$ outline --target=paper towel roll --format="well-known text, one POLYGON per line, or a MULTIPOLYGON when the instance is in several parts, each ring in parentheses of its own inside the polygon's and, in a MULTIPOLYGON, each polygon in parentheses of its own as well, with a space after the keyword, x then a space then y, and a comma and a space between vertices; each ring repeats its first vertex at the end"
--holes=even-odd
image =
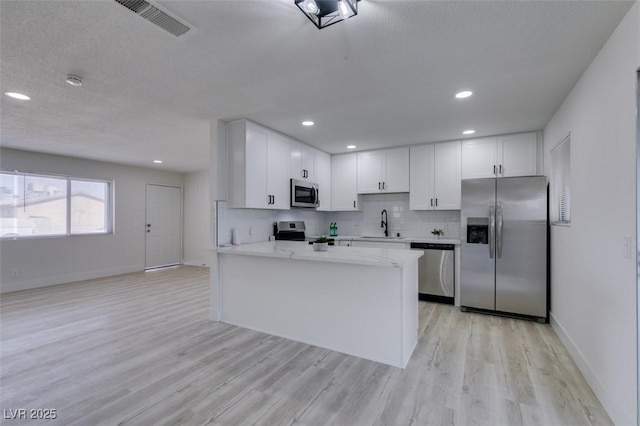
POLYGON ((238 228, 233 228, 232 231, 232 244, 235 245, 240 245, 239 232, 238 228))

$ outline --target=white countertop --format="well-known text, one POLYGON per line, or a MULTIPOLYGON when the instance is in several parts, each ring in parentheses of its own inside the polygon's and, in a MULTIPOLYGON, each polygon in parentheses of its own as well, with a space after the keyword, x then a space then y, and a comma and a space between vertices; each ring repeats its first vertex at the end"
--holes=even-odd
POLYGON ((271 241, 245 244, 234 246, 217 248, 218 254, 231 254, 292 259, 352 264, 402 268, 409 265, 423 255, 422 251, 414 250, 389 249, 362 247, 346 247, 330 246, 328 252, 314 252, 312 245, 305 242, 271 241))

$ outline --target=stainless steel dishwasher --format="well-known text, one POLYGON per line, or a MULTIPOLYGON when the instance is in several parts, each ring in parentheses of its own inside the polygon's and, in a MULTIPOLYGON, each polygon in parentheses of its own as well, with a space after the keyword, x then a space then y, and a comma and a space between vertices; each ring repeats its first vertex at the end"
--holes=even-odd
POLYGON ((454 304, 454 293, 455 289, 454 280, 455 263, 454 254, 454 244, 418 243, 411 243, 411 249, 424 251, 424 255, 419 260, 419 299, 429 301, 450 304, 454 304))

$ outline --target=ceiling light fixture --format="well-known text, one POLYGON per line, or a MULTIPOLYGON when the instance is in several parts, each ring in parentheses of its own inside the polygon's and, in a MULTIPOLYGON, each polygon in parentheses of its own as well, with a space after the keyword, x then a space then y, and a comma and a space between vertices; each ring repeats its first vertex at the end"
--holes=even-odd
POLYGON ((296 5, 319 30, 349 18, 358 14, 357 6, 358 0, 295 0, 296 5))
POLYGON ((455 95, 456 98, 461 99, 469 97, 474 93, 471 91, 461 91, 455 95))
POLYGON ((345 147, 348 149, 355 149, 356 147, 356 145, 349 145, 345 147))
POLYGON ((304 121, 303 120, 302 125, 307 126, 313 126, 315 123, 312 121, 304 121))
POLYGON ((464 135, 468 135, 476 133, 475 132, 475 130, 469 129, 471 130, 466 130, 462 132, 464 135))
POLYGON ((163 161, 161 160, 153 160, 154 163, 159 164, 163 163, 163 161))
POLYGON ((28 96, 21 93, 15 92, 5 92, 4 94, 9 97, 20 100, 30 100, 32 99, 28 96))
POLYGON ((74 75, 68 75, 66 81, 69 85, 76 87, 78 87, 82 86, 82 81, 81 77, 74 75))

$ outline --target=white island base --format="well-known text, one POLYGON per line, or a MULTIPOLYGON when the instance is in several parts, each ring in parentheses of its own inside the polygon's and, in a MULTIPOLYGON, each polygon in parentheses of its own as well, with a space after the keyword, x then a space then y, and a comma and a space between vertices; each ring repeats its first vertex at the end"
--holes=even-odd
POLYGON ((331 247, 328 254, 313 252, 310 246, 299 243, 272 242, 253 244, 218 250, 219 283, 217 301, 219 318, 223 322, 333 350, 401 368, 406 366, 417 343, 418 315, 418 258, 422 252, 365 248, 331 247))

